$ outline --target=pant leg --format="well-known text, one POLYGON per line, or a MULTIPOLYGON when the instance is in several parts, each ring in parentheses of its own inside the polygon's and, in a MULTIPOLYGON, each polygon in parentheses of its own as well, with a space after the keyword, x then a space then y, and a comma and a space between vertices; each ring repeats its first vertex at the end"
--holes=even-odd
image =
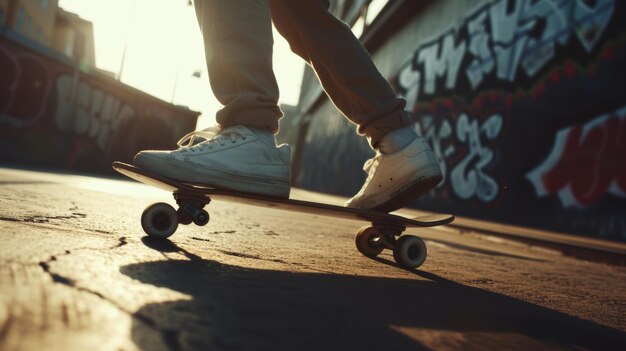
POLYGON ((272 59, 273 41, 270 12, 267 0, 195 0, 194 5, 204 40, 206 59, 211 87, 217 99, 224 107, 217 113, 216 120, 223 127, 239 125, 268 130, 274 133, 278 131, 278 120, 283 115, 277 105, 279 93, 272 67, 272 59))
POLYGON ((410 115, 404 110, 406 101, 396 96, 388 82, 380 73, 374 64, 371 57, 347 25, 330 13, 325 0, 269 0, 273 22, 277 29, 288 41, 293 51, 309 63, 317 74, 324 89, 335 106, 354 123, 358 125, 358 132, 367 136, 374 148, 380 138, 391 131, 411 124, 410 115))

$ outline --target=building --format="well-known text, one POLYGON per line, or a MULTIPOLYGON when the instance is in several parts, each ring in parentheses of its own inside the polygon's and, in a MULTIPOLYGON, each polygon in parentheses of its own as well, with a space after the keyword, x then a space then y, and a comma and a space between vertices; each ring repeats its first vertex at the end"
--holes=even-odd
POLYGON ((19 33, 43 45, 49 46, 52 42, 58 6, 58 0, 0 0, 0 14, 2 14, 2 23, 5 27, 10 28, 19 33))
POLYGON ((118 160, 131 162, 135 153, 144 149, 170 149, 178 139, 195 128, 199 113, 180 106, 176 106, 119 82, 112 75, 95 68, 93 31, 92 24, 58 7, 58 0, 0 0, 0 156, 0 164, 24 164, 101 173, 112 173, 111 162, 118 160))
MULTIPOLYGON (((340 0, 332 1, 332 10, 353 28, 396 93, 407 101, 406 109, 412 113, 415 129, 426 137, 437 156, 445 178, 437 188, 414 204, 421 209, 576 234, 626 240, 626 96, 626 2, 614 0, 576 1, 479 0, 475 1, 442 0, 438 1, 396 0, 392 1, 340 0)), ((296 117, 299 138, 294 156, 293 182, 295 186, 350 196, 358 190, 365 177, 360 167, 373 153, 364 139, 356 136, 355 127, 340 115, 323 92, 314 73, 306 67, 296 117)))
POLYGON ((83 69, 88 69, 95 68, 95 53, 93 29, 92 23, 81 18, 75 14, 66 11, 59 7, 56 12, 54 31, 51 46, 53 49, 78 62, 83 69))
POLYGON ((69 58, 80 63, 83 69, 95 69, 95 55, 93 29, 92 23, 64 10, 58 6, 58 0, 0 0, 0 24, 18 34, 40 45, 51 48, 69 58))

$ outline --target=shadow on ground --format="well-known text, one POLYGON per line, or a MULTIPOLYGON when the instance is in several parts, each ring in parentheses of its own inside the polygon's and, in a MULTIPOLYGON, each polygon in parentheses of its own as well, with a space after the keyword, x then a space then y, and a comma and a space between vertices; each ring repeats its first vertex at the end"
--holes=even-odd
POLYGON ((190 260, 170 260, 129 265, 121 268, 122 273, 142 282, 188 294, 191 299, 147 305, 136 312, 132 339, 141 349, 148 350, 155 348, 143 337, 149 327, 158 329, 170 349, 216 349, 365 350, 374 349, 407 350, 454 348, 463 349, 567 349, 572 348, 595 349, 626 349, 625 333, 505 296, 457 284, 430 273, 416 272, 420 279, 412 280, 375 278, 325 274, 297 273, 241 268, 203 259, 184 250, 169 241, 144 238, 144 243, 153 249, 165 252, 182 252, 190 260))

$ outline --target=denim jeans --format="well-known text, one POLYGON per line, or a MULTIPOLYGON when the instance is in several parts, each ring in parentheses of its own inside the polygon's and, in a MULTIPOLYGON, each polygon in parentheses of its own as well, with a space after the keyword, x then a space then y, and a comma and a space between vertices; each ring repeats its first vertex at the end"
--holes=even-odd
POLYGON ((372 147, 384 135, 391 131, 411 124, 411 117, 404 109, 406 102, 395 95, 389 84, 375 66, 370 56, 348 26, 328 11, 328 1, 320 0, 195 0, 196 12, 203 36, 210 82, 214 94, 223 107, 216 115, 217 122, 224 127, 240 125, 277 132, 279 119, 283 115, 277 104, 279 93, 272 66, 272 56, 273 42, 271 21, 288 42, 292 51, 304 59, 315 71, 324 90, 336 107, 358 127, 358 132, 368 137, 372 147))

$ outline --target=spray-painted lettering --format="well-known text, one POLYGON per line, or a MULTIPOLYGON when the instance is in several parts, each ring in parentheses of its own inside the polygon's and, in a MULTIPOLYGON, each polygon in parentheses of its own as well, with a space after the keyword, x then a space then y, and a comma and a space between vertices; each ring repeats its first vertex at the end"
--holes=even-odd
POLYGON ((499 136, 504 124, 503 117, 499 114, 494 114, 482 121, 469 117, 466 113, 462 113, 453 122, 443 119, 438 126, 430 124, 433 119, 427 115, 423 119, 424 128, 416 124, 417 131, 425 130, 424 135, 432 147, 445 178, 437 187, 441 188, 449 184, 456 196, 463 200, 468 200, 474 198, 487 203, 493 201, 498 194, 499 186, 495 179, 484 171, 492 163, 494 156, 493 145, 487 145, 499 136), (462 148, 467 150, 459 161, 449 165, 451 158, 458 158, 458 153, 462 148))
POLYGON ((597 117, 582 126, 575 126, 559 130, 556 135, 554 145, 550 153, 542 163, 526 175, 533 185, 538 196, 542 197, 557 194, 563 206, 582 208, 598 201, 608 194, 620 197, 626 197, 626 166, 624 159, 626 152, 626 106, 613 113, 597 117))
POLYGON ((554 58, 556 45, 567 45, 573 33, 586 52, 590 53, 595 47, 613 16, 614 8, 614 0, 585 1, 581 0, 547 0, 543 1, 523 0, 499 0, 482 7, 469 16, 459 27, 445 33, 434 40, 420 46, 414 53, 411 60, 402 67, 393 82, 399 94, 407 99, 409 110, 414 107, 421 94, 431 96, 436 94, 438 88, 450 91, 466 80, 469 87, 473 90, 477 89, 489 74, 499 81, 512 82, 519 76, 520 68, 529 77, 533 77, 554 58))
POLYGON ((73 82, 73 77, 68 75, 60 75, 57 79, 57 110, 55 116, 58 129, 64 132, 71 132, 79 135, 83 135, 95 140, 100 150, 106 150, 110 142, 112 132, 125 122, 135 117, 135 110, 128 105, 124 104, 117 98, 91 86, 85 82, 73 82))

